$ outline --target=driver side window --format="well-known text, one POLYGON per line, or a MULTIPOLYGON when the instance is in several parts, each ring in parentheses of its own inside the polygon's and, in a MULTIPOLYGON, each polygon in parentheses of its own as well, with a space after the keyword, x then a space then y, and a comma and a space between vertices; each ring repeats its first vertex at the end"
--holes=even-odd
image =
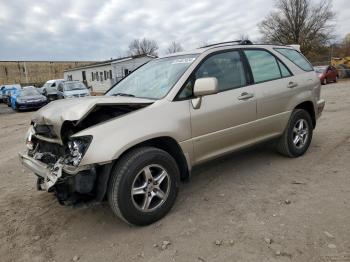
POLYGON ((241 87, 246 85, 247 81, 243 63, 239 51, 231 51, 229 52, 221 53, 213 55, 206 59, 195 72, 191 76, 186 83, 183 89, 180 93, 178 97, 180 99, 190 98, 193 97, 193 90, 194 84, 197 79, 209 77, 216 77, 218 81, 219 91, 224 91, 241 87))

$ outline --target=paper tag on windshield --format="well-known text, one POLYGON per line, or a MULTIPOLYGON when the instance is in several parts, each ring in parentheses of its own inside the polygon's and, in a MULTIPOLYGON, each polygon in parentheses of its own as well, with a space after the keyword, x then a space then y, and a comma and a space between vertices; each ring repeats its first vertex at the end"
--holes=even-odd
POLYGON ((172 62, 172 64, 186 64, 191 63, 196 59, 194 58, 180 58, 182 59, 177 59, 172 62))

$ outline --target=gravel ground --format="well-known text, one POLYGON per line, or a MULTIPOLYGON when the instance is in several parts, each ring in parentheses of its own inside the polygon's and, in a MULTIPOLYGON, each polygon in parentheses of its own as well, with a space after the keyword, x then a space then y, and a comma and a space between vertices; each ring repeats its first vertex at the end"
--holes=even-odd
POLYGON ((322 93, 326 101, 326 107, 323 115, 318 123, 310 149, 302 158, 290 159, 278 155, 270 144, 260 146, 216 160, 196 168, 190 181, 182 184, 177 202, 171 212, 161 221, 146 227, 130 227, 114 216, 106 203, 96 206, 76 209, 60 206, 50 193, 36 191, 35 177, 20 165, 16 153, 24 149, 24 136, 33 112, 13 113, 4 104, 0 104, 0 178, 0 261, 208 261, 350 261, 350 81, 324 86, 322 93))

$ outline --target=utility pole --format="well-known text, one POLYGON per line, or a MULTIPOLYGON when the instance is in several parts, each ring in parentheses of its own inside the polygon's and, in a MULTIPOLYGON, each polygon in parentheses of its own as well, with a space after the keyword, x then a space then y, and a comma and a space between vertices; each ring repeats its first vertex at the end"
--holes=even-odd
POLYGON ((330 48, 330 64, 331 64, 333 56, 334 48, 334 43, 331 43, 330 48))

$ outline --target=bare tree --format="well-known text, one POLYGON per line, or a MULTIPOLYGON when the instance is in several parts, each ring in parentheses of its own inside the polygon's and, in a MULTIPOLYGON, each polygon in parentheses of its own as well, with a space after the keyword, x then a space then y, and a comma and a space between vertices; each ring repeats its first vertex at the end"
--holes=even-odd
POLYGON ((181 44, 176 42, 177 41, 173 41, 167 48, 166 51, 168 54, 184 51, 184 50, 181 44))
POLYGON ((250 40, 249 37, 249 35, 247 34, 240 34, 239 39, 239 40, 243 41, 246 40, 250 40))
POLYGON ((339 56, 343 57, 350 56, 350 33, 346 35, 343 40, 341 44, 340 45, 340 52, 339 56))
POLYGON ((303 52, 307 55, 310 52, 326 44, 330 40, 334 38, 332 31, 333 27, 331 23, 336 14, 331 10, 332 4, 332 0, 321 0, 313 5, 312 0, 276 0, 276 6, 278 10, 269 14, 263 22, 259 24, 259 29, 263 36, 263 40, 268 43, 291 44, 300 44, 303 52))
POLYGON ((157 42, 154 40, 149 39, 145 38, 141 38, 143 39, 135 39, 129 43, 129 53, 132 55, 143 55, 145 54, 157 56, 157 51, 159 48, 157 42))

